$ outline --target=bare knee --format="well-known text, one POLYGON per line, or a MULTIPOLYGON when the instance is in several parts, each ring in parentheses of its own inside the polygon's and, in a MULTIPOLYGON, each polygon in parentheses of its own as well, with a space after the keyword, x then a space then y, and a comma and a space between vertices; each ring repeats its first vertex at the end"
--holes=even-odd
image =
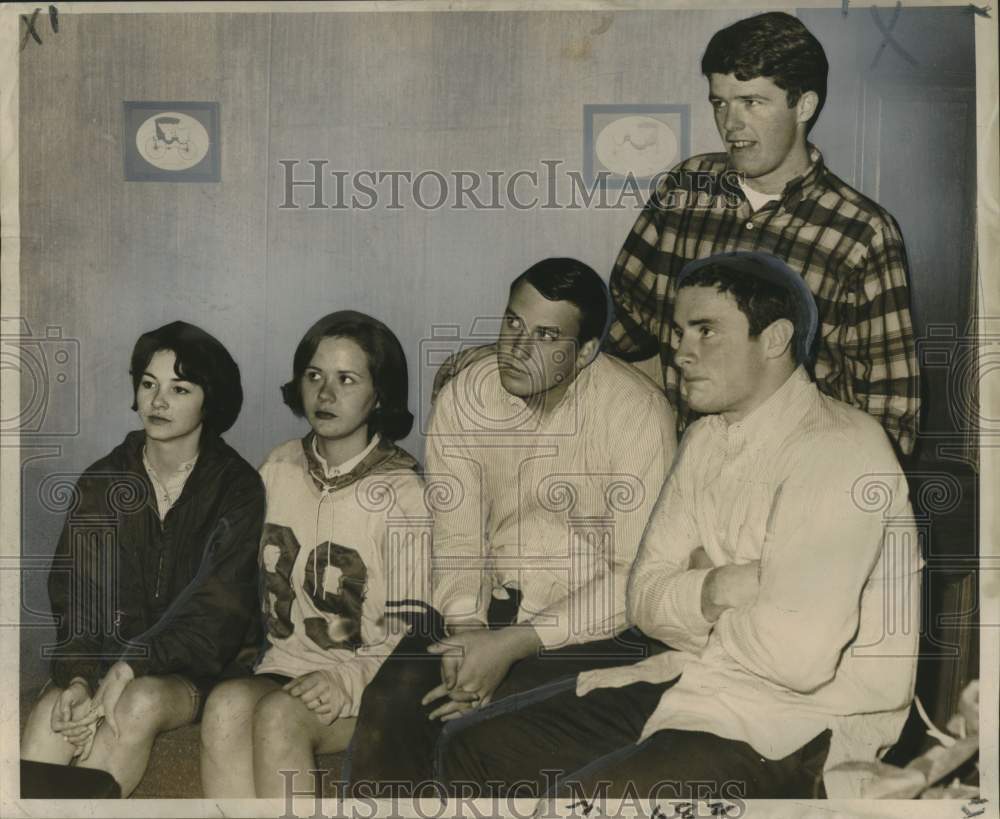
POLYGON ((33 759, 37 761, 48 761, 44 757, 51 756, 51 752, 46 750, 58 736, 52 729, 51 724, 53 709, 57 707, 58 701, 63 690, 51 684, 34 703, 25 726, 21 749, 22 757, 33 759))
POLYGON ((210 745, 228 738, 237 729, 251 724, 258 696, 255 692, 250 680, 230 680, 220 684, 213 689, 206 703, 201 724, 201 735, 203 743, 210 745))
POLYGON ((64 690, 54 685, 49 685, 33 705, 29 717, 29 721, 44 720, 46 724, 50 724, 51 714, 64 690))
POLYGON ((213 688, 205 707, 202 722, 203 726, 209 726, 213 727, 221 723, 226 724, 236 720, 249 722, 252 717, 255 705, 259 697, 252 686, 252 681, 238 679, 224 682, 213 688))
POLYGON ((284 691, 278 690, 265 695, 256 705, 253 718, 254 745, 287 744, 304 729, 303 722, 305 707, 300 700, 284 691))
POLYGON ((154 677, 141 677, 128 682, 115 708, 115 719, 118 724, 120 736, 132 736, 139 737, 156 735, 168 717, 167 710, 170 705, 167 691, 163 682, 154 677))

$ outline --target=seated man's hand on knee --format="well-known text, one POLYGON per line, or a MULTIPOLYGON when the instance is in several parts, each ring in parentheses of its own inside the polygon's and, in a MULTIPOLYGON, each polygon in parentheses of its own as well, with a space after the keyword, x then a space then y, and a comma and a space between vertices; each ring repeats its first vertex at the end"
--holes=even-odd
POLYGON ((439 719, 443 722, 455 719, 467 712, 485 703, 480 695, 473 691, 467 691, 456 688, 448 689, 444 682, 426 694, 421 705, 427 705, 446 697, 446 701, 428 715, 428 719, 439 719))
MULTIPOLYGON (((454 718, 477 706, 481 695, 474 691, 466 691, 456 687, 458 675, 464 656, 463 652, 455 650, 442 654, 440 669, 441 683, 426 693, 420 702, 424 707, 447 696, 451 700, 443 704, 429 715, 430 719, 449 719, 454 718)), ((483 622, 475 618, 446 619, 445 631, 450 640, 434 645, 443 646, 451 646, 450 638, 458 635, 485 632, 489 630, 483 622)))
POLYGON ((425 706, 447 697, 448 701, 441 705, 429 714, 428 718, 446 720, 455 718, 478 705, 481 695, 475 691, 466 691, 456 685, 464 654, 459 646, 452 646, 452 637, 488 631, 480 622, 463 622, 448 626, 449 638, 447 642, 435 644, 431 647, 452 647, 456 649, 442 654, 440 667, 441 683, 426 693, 420 704, 425 706))
POLYGON ((451 700, 433 711, 428 718, 453 719, 470 708, 488 703, 493 693, 505 677, 513 663, 534 653, 541 645, 536 629, 526 626, 510 626, 497 630, 483 629, 456 634, 444 642, 434 644, 428 648, 429 653, 442 655, 442 684, 427 694, 421 704, 426 705, 446 694, 451 700))

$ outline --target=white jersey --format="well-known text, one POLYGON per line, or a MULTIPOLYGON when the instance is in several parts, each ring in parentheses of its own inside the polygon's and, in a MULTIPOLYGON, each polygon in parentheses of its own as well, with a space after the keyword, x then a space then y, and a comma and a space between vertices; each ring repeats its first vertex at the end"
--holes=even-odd
POLYGON ((273 450, 260 471, 267 491, 267 511, 259 555, 262 603, 267 626, 267 649, 254 672, 283 674, 292 678, 319 669, 338 679, 351 700, 350 716, 356 715, 364 689, 402 635, 402 627, 392 615, 423 610, 430 598, 429 573, 431 517, 424 500, 424 488, 413 458, 392 444, 378 443, 351 471, 330 478, 316 458, 311 436, 286 442, 273 450))

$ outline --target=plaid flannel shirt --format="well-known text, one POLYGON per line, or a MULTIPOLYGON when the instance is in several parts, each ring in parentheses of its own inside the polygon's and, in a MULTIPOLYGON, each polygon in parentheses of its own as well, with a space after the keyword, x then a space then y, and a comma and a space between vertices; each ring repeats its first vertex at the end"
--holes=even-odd
POLYGON ((816 298, 819 316, 814 372, 818 388, 828 395, 863 409, 878 419, 903 454, 913 451, 920 403, 919 375, 911 322, 906 254, 899 228, 890 214, 828 171, 817 148, 810 146, 812 163, 806 174, 789 182, 780 198, 754 212, 740 189, 736 172, 728 169, 726 154, 704 154, 684 161, 663 178, 627 237, 609 279, 616 315, 606 343, 607 352, 635 362, 659 354, 668 398, 678 407, 678 371, 673 365, 672 313, 678 273, 688 261, 727 251, 750 250, 773 253, 801 273, 816 298))

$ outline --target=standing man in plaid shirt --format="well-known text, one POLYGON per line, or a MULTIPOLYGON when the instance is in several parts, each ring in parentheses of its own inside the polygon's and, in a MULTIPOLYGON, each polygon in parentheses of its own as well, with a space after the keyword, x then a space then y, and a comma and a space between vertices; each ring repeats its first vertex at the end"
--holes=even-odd
MULTIPOLYGON (((828 63, 822 46, 798 18, 779 11, 746 18, 714 34, 700 66, 709 81, 709 98, 726 152, 693 156, 666 173, 637 220, 616 260, 609 283, 616 316, 605 342, 605 351, 632 363, 659 360, 664 387, 682 422, 686 414, 673 361, 672 316, 678 272, 690 261, 726 251, 759 251, 773 254, 801 273, 817 301, 820 323, 815 350, 815 380, 821 392, 865 410, 880 421, 905 465, 914 448, 920 404, 919 379, 911 321, 906 253, 898 225, 889 213, 833 174, 807 136, 826 99, 828 63)), ((463 351, 444 363, 435 377, 434 395, 460 370, 496 351, 490 346, 463 351)))
POLYGON ((901 454, 913 452, 919 408, 919 377, 912 332, 905 247, 896 222, 885 210, 831 173, 806 137, 822 108, 826 95, 828 63, 822 46, 797 17, 774 11, 742 20, 714 34, 701 61, 725 153, 693 156, 666 174, 640 215, 616 260, 609 283, 617 316, 607 340, 607 352, 636 363, 658 355, 667 396, 678 407, 678 372, 673 363, 672 315, 678 272, 690 261, 726 251, 748 250, 772 253, 800 272, 817 300, 820 324, 815 351, 815 378, 820 391, 866 411, 878 419, 901 454))

